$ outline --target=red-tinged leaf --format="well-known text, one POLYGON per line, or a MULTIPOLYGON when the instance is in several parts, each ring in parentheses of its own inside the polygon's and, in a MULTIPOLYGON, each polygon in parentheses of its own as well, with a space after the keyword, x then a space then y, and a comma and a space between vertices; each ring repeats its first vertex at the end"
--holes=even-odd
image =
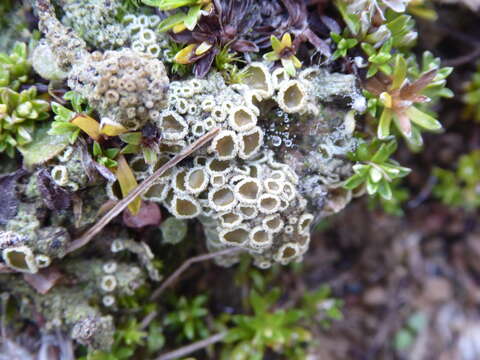
POLYGON ((258 46, 254 43, 250 41, 244 40, 239 40, 234 42, 231 46, 231 47, 234 51, 241 52, 258 52, 259 50, 258 46))
POLYGON ((406 112, 402 111, 398 111, 394 114, 396 114, 395 121, 399 130, 403 134, 407 137, 410 137, 412 133, 412 126, 411 121, 409 117, 406 112))
POLYGON ((160 225, 162 219, 161 212, 159 207, 156 203, 143 201, 140 209, 138 213, 134 216, 127 208, 123 213, 123 220, 124 224, 128 227, 137 229, 142 228, 146 226, 156 226, 160 225))
POLYGON ((184 44, 190 44, 196 42, 196 40, 193 36, 192 32, 188 30, 178 33, 173 33, 169 34, 173 41, 177 43, 184 44))
POLYGON ((366 90, 378 97, 382 93, 386 92, 388 89, 387 90, 388 85, 383 82, 379 76, 374 76, 376 77, 371 78, 366 81, 364 85, 366 90))
POLYGON ((423 89, 431 83, 437 74, 437 70, 433 69, 423 75, 418 79, 412 83, 404 85, 400 90, 400 97, 404 100, 410 100, 423 91, 423 89))
POLYGON ((212 66, 216 53, 217 53, 216 48, 213 48, 212 50, 207 53, 200 59, 195 63, 194 68, 194 73, 196 77, 200 78, 204 78, 207 74, 212 66))
POLYGON ((25 281, 33 288, 39 293, 43 295, 53 288, 63 276, 58 270, 52 267, 44 269, 35 274, 24 274, 23 276, 25 281))

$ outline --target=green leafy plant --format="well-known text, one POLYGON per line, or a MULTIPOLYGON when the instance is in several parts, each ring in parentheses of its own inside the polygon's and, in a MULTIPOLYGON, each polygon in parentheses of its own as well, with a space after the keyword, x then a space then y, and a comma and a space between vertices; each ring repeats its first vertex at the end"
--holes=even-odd
POLYGON ((142 0, 143 3, 150 6, 156 7, 163 11, 168 11, 177 9, 181 7, 188 7, 188 12, 179 11, 163 20, 159 25, 159 31, 166 31, 171 30, 175 33, 178 33, 186 29, 193 30, 197 24, 198 20, 202 15, 202 11, 209 11, 212 7, 212 0, 142 0))
MULTIPOLYGON (((385 26, 388 31, 389 35, 393 40, 392 44, 393 48, 405 50, 410 48, 414 45, 418 35, 415 29, 415 22, 412 17, 406 14, 402 14, 393 12, 387 12, 385 26)), ((365 41, 370 41, 375 38, 368 35, 365 41)))
MULTIPOLYGON (((336 0, 335 4, 347 26, 346 29, 351 36, 356 38, 360 42, 365 41, 380 46, 382 41, 383 42, 390 38, 394 38, 394 47, 412 46, 417 34, 414 30, 414 22, 411 16, 405 14, 397 8, 395 11, 384 11, 388 7, 399 1, 379 1, 375 0, 357 1, 352 2, 340 0, 336 0), (379 14, 373 20, 373 12, 379 14)), ((406 4, 408 2, 402 1, 406 4)))
POLYGON ((253 315, 233 315, 231 319, 233 324, 224 340, 228 345, 222 355, 222 359, 255 360, 262 360, 267 349, 283 354, 286 358, 291 359, 301 358, 303 351, 298 345, 309 340, 311 336, 307 330, 299 325, 300 320, 304 317, 305 313, 298 309, 281 309, 271 310, 281 294, 278 288, 262 295, 252 290, 249 297, 249 301, 253 311, 253 315))
POLYGON ((301 301, 301 309, 305 314, 305 318, 315 323, 320 323, 323 327, 328 328, 333 320, 339 320, 343 318, 343 315, 341 309, 343 305, 343 300, 332 298, 331 288, 327 285, 323 285, 318 290, 305 293, 301 301))
POLYGON ((8 87, 13 90, 18 90, 21 84, 28 82, 28 76, 30 72, 31 68, 27 58, 27 48, 26 43, 16 42, 10 54, 0 53, 0 87, 8 87))
POLYGON ((368 57, 369 65, 367 74, 367 78, 374 76, 379 70, 388 75, 391 75, 392 71, 392 66, 390 61, 392 58, 391 50, 392 50, 393 39, 389 38, 380 48, 377 49, 373 46, 365 41, 360 45, 368 57))
POLYGON ((386 213, 390 215, 398 216, 402 216, 404 213, 402 206, 410 197, 410 193, 407 188, 401 186, 401 180, 394 180, 390 185, 392 193, 392 198, 389 200, 384 199, 384 198, 377 194, 374 196, 369 198, 369 208, 372 209, 380 208, 386 213))
POLYGON ((25 145, 31 142, 36 123, 48 119, 50 106, 48 102, 37 97, 37 92, 36 87, 32 87, 19 93, 9 88, 0 88, 0 152, 4 152, 11 157, 14 156, 16 147, 25 145))
POLYGON ((132 359, 137 352, 144 354, 146 353, 151 354, 158 352, 165 345, 165 339, 162 332, 163 328, 158 322, 152 322, 145 331, 141 329, 139 324, 135 317, 129 316, 129 320, 119 326, 114 335, 114 343, 110 351, 96 351, 79 360, 123 360, 132 359))
POLYGON ((280 60, 285 71, 291 76, 295 76, 296 72, 296 69, 301 68, 302 65, 300 61, 295 55, 295 50, 292 44, 292 39, 290 33, 285 33, 280 41, 276 36, 272 35, 270 39, 273 50, 263 55, 265 60, 274 62, 280 60))
POLYGON ((159 151, 159 147, 157 142, 153 142, 143 136, 142 132, 131 132, 129 133, 120 134, 119 136, 122 141, 127 144, 121 151, 122 154, 129 154, 142 153, 146 163, 154 165, 157 161, 159 151))
POLYGON ((88 104, 86 100, 77 93, 73 91, 66 92, 63 98, 68 101, 69 101, 73 110, 71 110, 60 104, 55 102, 51 102, 52 110, 55 114, 49 134, 54 135, 68 134, 70 143, 73 144, 80 134, 81 128, 72 122, 79 114, 89 114, 92 112, 92 108, 88 104))
POLYGON ((225 45, 215 57, 214 61, 215 67, 218 71, 220 71, 225 80, 229 84, 238 84, 243 82, 247 76, 247 72, 238 68, 237 63, 244 62, 235 52, 231 51, 229 47, 225 45))
POLYGON ((188 340, 192 341, 208 337, 209 333, 209 329, 205 322, 205 318, 208 314, 208 310, 205 306, 208 299, 206 295, 199 295, 190 300, 183 296, 176 301, 174 310, 166 314, 163 324, 168 329, 172 329, 178 333, 178 340, 188 340))
POLYGON ((415 23, 411 16, 404 14, 399 10, 406 5, 406 1, 375 1, 349 2, 338 0, 335 3, 341 14, 347 26, 344 31, 342 39, 346 41, 340 44, 343 40, 337 36, 333 38, 337 44, 337 54, 334 58, 346 56, 347 50, 354 47, 359 44, 366 56, 367 63, 368 67, 367 78, 374 76, 378 71, 388 75, 392 74, 393 65, 391 61, 397 51, 402 51, 411 48, 417 38, 417 34, 414 27, 415 23), (385 11, 389 7, 395 11, 385 11), (348 44, 345 39, 349 40, 348 44))
POLYGON ((335 33, 330 33, 331 37, 333 40, 337 45, 337 47, 335 51, 332 55, 332 60, 336 60, 336 59, 345 57, 350 49, 354 48, 358 43, 357 39, 351 38, 346 38, 339 34, 335 33))
POLYGON ((418 17, 426 20, 433 21, 437 20, 438 16, 437 12, 436 12, 432 2, 428 0, 414 0, 409 3, 408 8, 408 12, 418 17))
POLYGON ((442 129, 441 125, 434 117, 419 109, 413 104, 420 103, 424 103, 430 100, 427 96, 422 94, 423 90, 434 81, 437 73, 437 69, 433 69, 423 74, 418 78, 411 82, 407 76, 407 63, 405 59, 402 55, 396 55, 394 63, 394 69, 391 77, 378 76, 371 79, 366 83, 366 88, 369 93, 369 106, 372 113, 376 117, 379 112, 381 113, 377 130, 377 137, 382 140, 390 138, 392 123, 403 137, 414 147, 418 147, 422 146, 423 142, 421 135, 421 130, 438 131, 442 129))
POLYGON ((397 148, 397 144, 394 139, 385 144, 378 140, 374 140, 370 143, 360 144, 351 159, 360 162, 353 166, 354 175, 347 179, 343 186, 347 189, 352 190, 364 185, 369 195, 379 194, 383 198, 387 200, 392 199, 392 192, 390 184, 393 180, 409 175, 410 169, 401 166, 396 162, 390 158, 397 148))
POLYGON ((436 70, 435 75, 431 82, 428 83, 422 91, 422 94, 426 96, 433 101, 437 100, 440 98, 450 98, 454 96, 453 91, 446 87, 447 77, 453 72, 453 67, 441 67, 441 62, 440 58, 435 58, 431 52, 425 51, 422 55, 421 63, 420 67, 416 59, 412 54, 407 60, 407 71, 409 76, 414 79, 418 79, 424 74, 436 70))
POLYGON ((148 334, 147 332, 140 330, 137 320, 134 318, 128 321, 124 327, 117 330, 117 336, 122 339, 126 345, 130 346, 135 345, 144 345, 144 341, 148 334))
POLYGON ((472 75, 471 79, 467 84, 465 88, 465 93, 463 98, 466 105, 465 113, 465 117, 471 118, 477 122, 480 122, 480 61, 477 65, 477 70, 472 75))
POLYGON ((134 11, 138 9, 141 5, 141 0, 122 0, 122 6, 124 10, 126 13, 134 11))
POLYGON ((478 189, 480 185, 480 150, 476 150, 468 154, 462 155, 459 159, 456 170, 452 171, 435 167, 433 174, 437 177, 438 182, 433 189, 433 195, 438 198, 447 205, 455 207, 461 207, 471 211, 477 209, 480 205, 480 193, 478 189))
POLYGON ((111 148, 103 150, 101 146, 98 142, 94 142, 93 147, 93 154, 95 161, 104 166, 110 169, 115 169, 118 165, 116 159, 120 152, 120 149, 116 148, 111 148))
POLYGON ((181 51, 183 47, 182 44, 172 41, 168 42, 168 47, 165 51, 165 61, 171 64, 170 69, 173 75, 177 75, 181 77, 188 75, 192 70, 192 65, 188 64, 182 64, 175 61, 175 55, 181 51))

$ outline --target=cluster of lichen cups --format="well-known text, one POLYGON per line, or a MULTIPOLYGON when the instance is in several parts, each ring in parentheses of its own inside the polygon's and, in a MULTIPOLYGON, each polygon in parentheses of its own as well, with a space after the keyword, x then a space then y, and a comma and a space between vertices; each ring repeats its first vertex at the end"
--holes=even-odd
MULTIPOLYGON (((161 155, 158 163, 152 166, 145 163, 141 155, 130 161, 137 178, 145 178, 182 149, 215 127, 222 129, 207 148, 199 152, 188 165, 178 166, 170 170, 144 195, 144 199, 157 202, 164 206, 176 217, 182 219, 199 218, 206 228, 214 225, 213 237, 207 236, 209 248, 214 250, 233 246, 243 248, 250 252, 259 266, 268 267, 274 262, 286 263, 299 258, 307 250, 310 238, 309 229, 313 216, 306 211, 306 202, 296 189, 297 175, 286 165, 275 160, 273 152, 263 147, 264 134, 259 122, 260 110, 254 103, 274 99, 283 110, 290 113, 310 111, 304 81, 290 79, 284 74, 284 79, 273 81, 269 69, 263 63, 253 63, 247 67, 248 78, 243 86, 227 86, 220 75, 215 73, 205 80, 194 79, 170 83, 167 107, 159 112, 151 111, 150 115, 162 134, 160 145, 161 155)), ((118 184, 108 183, 107 192, 112 199, 119 199, 118 184)))
MULTIPOLYGON (((307 210, 308 202, 299 190, 300 177, 290 166, 278 160, 278 156, 264 142, 266 136, 263 108, 266 102, 287 114, 305 116, 314 121, 321 111, 324 92, 328 92, 320 80, 324 74, 318 67, 307 68, 297 74, 290 74, 283 67, 271 68, 267 62, 252 62, 244 68, 246 76, 242 84, 227 85, 219 73, 212 71, 207 79, 187 79, 170 83, 162 62, 156 57, 126 48, 89 53, 83 40, 74 36, 55 17, 51 8, 40 12, 40 29, 44 32, 46 41, 39 44, 44 56, 56 58, 58 67, 53 73, 58 74, 63 71, 69 87, 85 98, 100 116, 100 126, 117 127, 121 132, 141 129, 147 122, 157 127, 161 135, 157 164, 148 164, 140 154, 130 158, 129 164, 139 182, 145 178, 183 149, 214 128, 220 128, 218 133, 207 148, 201 149, 187 162, 168 170, 144 196, 145 200, 157 202, 167 208, 172 215, 180 219, 198 218, 204 224, 208 248, 212 250, 238 246, 250 253, 258 266, 265 268, 276 262, 284 264, 301 260, 310 243, 310 226, 315 217, 307 210)), ((49 168, 51 177, 58 186, 74 191, 86 188, 88 179, 79 173, 79 161, 75 147, 69 146, 49 168)), ((117 200, 126 194, 120 193, 118 181, 109 181, 105 191, 111 200, 117 200)), ((130 25, 145 32, 145 28, 139 25, 139 18, 125 19, 130 25)), ((235 256, 217 261, 225 265, 230 265, 239 259, 235 256)), ((35 249, 24 252, 24 260, 36 255, 35 249)), ((27 266, 21 270, 34 273, 39 267, 27 266)), ((4 249, 4 258, 7 264, 11 263, 8 249, 4 249)), ((329 191, 327 187, 322 193, 327 204, 329 191)), ((363 98, 359 97, 353 105, 358 107, 363 98)), ((352 128, 345 134, 351 138, 352 128)), ((156 20, 145 16, 144 21, 156 20)))

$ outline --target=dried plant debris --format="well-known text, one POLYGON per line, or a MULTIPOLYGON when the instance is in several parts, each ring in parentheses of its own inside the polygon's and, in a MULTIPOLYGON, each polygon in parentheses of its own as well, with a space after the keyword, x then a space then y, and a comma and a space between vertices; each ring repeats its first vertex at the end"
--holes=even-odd
POLYGON ((10 174, 0 176, 0 202, 2 203, 2 207, 0 209, 0 224, 4 225, 10 220, 16 216, 18 209, 19 199, 17 193, 17 183, 19 178, 27 174, 27 172, 23 170, 19 170, 15 172, 10 174))

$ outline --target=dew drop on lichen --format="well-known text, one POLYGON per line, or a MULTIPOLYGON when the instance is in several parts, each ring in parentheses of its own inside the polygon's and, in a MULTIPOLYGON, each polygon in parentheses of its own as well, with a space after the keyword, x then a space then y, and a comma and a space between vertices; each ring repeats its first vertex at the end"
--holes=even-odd
POLYGON ((271 141, 272 139, 272 145, 276 147, 280 146, 282 142, 281 138, 280 137, 275 135, 276 136, 272 136, 271 141))

